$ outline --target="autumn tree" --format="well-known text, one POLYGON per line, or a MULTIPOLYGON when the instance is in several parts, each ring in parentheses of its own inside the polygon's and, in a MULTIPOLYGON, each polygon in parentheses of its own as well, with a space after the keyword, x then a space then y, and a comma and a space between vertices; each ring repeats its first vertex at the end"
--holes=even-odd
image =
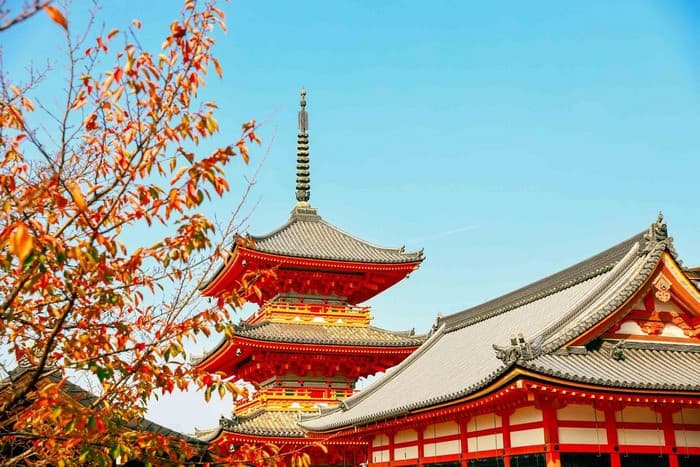
MULTIPOLYGON (((215 331, 228 332, 229 309, 239 305, 242 291, 234 291, 210 304, 198 300, 198 286, 208 275, 212 257, 223 259, 236 225, 235 219, 218 227, 200 212, 203 205, 230 189, 223 168, 236 156, 248 162, 247 142, 258 141, 255 121, 246 122, 227 145, 205 152, 200 144, 219 131, 215 103, 202 100, 204 80, 214 71, 221 77, 221 68, 213 53, 214 31, 225 29, 223 12, 213 4, 186 0, 178 19, 172 22, 159 51, 146 51, 137 40, 140 22, 94 36, 84 32, 75 33, 61 8, 47 2, 28 2, 26 12, 4 13, 2 25, 9 27, 21 20, 26 28, 39 9, 48 14, 65 38, 65 53, 58 68, 68 70, 59 108, 52 108, 34 97, 46 77, 39 69, 22 78, 0 73, 0 347, 4 355, 0 392, 0 464, 103 464, 137 458, 161 465, 180 462, 195 455, 195 448, 184 441, 138 429, 150 397, 178 389, 201 388, 208 398, 212 393, 237 395, 238 387, 218 376, 201 373, 187 361, 183 341, 215 331), (91 401, 77 404, 65 392, 71 378, 86 373, 99 384, 91 401), (144 243, 144 232, 162 232, 156 240, 144 243), (11 371, 20 364, 21 377, 11 371)), ((253 278, 241 287, 254 287, 253 278)))

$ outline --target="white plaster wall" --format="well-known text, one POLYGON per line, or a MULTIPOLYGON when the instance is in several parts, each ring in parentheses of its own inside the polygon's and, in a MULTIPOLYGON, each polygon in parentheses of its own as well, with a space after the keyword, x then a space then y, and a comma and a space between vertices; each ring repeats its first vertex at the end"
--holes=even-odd
POLYGON ((671 337, 682 338, 690 339, 684 332, 681 328, 675 325, 670 323, 666 323, 661 333, 661 336, 671 337))
POLYGON ((486 435, 468 438, 468 452, 475 452, 496 449, 503 449, 503 441, 502 434, 498 433, 496 434, 486 435))
POLYGON ((684 408, 672 414, 673 422, 677 424, 696 425, 700 425, 700 408, 684 408))
POLYGON ((389 445, 389 437, 385 434, 379 434, 374 437, 372 442, 372 446, 375 447, 381 446, 385 446, 389 445))
POLYGON ((396 448, 394 451, 394 459, 396 460, 413 459, 418 458, 418 446, 407 446, 409 447, 396 448))
POLYGON ((426 457, 446 455, 453 454, 459 454, 461 450, 460 441, 458 440, 449 441, 434 443, 424 444, 423 449, 423 455, 426 457))
POLYGON ((442 436, 447 436, 452 435, 459 434, 459 425, 453 421, 431 425, 427 426, 424 431, 424 439, 431 439, 442 436))
POLYGON ((380 451, 374 451, 372 454, 372 459, 374 463, 381 462, 388 462, 389 460, 389 450, 382 450, 380 451))
POLYGON ((616 411, 615 415, 617 423, 626 422, 659 423, 661 422, 661 416, 656 414, 650 407, 632 406, 630 407, 625 407, 622 412, 616 411))
POLYGON ((596 420, 604 425, 605 419, 604 411, 594 410, 591 405, 575 404, 570 404, 556 411, 557 420, 578 421, 590 421, 595 422, 596 420))
POLYGON ((662 430, 630 429, 617 429, 619 445, 639 445, 664 446, 664 436, 662 430))
POLYGON ((675 436, 676 446, 683 447, 700 447, 700 431, 675 430, 675 436))
POLYGON ((532 429, 515 431, 511 431, 510 436, 510 440, 511 447, 531 446, 533 445, 544 444, 544 428, 534 428, 532 429))
POLYGON ((621 325, 617 332, 619 334, 642 335, 646 335, 641 329, 639 325, 634 321, 624 321, 621 325))
POLYGON ((543 419, 541 410, 540 410, 533 406, 528 406, 517 409, 511 414, 509 418, 511 426, 520 424, 536 422, 542 421, 543 419))
POLYGON ((558 430, 559 442, 563 444, 607 444, 607 434, 605 428, 587 428, 565 427, 560 427, 558 430))
POLYGON ((414 441, 418 440, 417 431, 410 429, 406 430, 403 430, 396 433, 394 437, 394 443, 400 443, 414 441))
POLYGON ((486 414, 473 417, 468 421, 467 426, 467 431, 472 432, 487 429, 497 428, 502 426, 502 421, 500 416, 492 414, 486 414))

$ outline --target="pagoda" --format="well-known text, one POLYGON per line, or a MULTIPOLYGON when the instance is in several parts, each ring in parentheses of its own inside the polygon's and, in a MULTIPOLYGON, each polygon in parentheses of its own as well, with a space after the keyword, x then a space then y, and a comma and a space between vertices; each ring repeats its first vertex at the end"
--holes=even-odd
POLYGON ((313 464, 336 465, 356 465, 366 459, 365 441, 336 443, 331 439, 311 435, 298 424, 302 417, 335 407, 356 392, 355 385, 359 378, 381 372, 400 363, 425 340, 409 332, 393 332, 371 326, 372 314, 369 306, 361 304, 408 276, 424 260, 422 251, 408 252, 401 248, 389 248, 373 245, 344 232, 324 220, 310 204, 310 185, 308 129, 305 94, 302 89, 297 151, 296 204, 287 223, 267 235, 238 237, 226 262, 200 291, 204 296, 219 297, 239 288, 245 273, 272 269, 274 275, 261 275, 255 283, 257 290, 245 297, 259 306, 256 312, 235 327, 235 336, 224 340, 197 363, 202 369, 223 374, 252 384, 257 390, 249 398, 236 401, 232 418, 222 417, 218 428, 197 433, 215 448, 230 452, 244 445, 273 443, 284 450, 293 450, 320 440, 329 452, 315 451, 312 455, 313 464))

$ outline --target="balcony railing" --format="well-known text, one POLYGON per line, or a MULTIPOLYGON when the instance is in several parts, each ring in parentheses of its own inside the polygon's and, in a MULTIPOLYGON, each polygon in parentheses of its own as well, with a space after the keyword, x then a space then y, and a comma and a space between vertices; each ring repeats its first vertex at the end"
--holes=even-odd
POLYGON ((235 413, 240 416, 254 412, 262 408, 279 410, 302 411, 312 412, 318 410, 320 405, 332 406, 337 404, 342 400, 358 392, 350 388, 318 388, 314 387, 302 388, 292 388, 276 387, 274 388, 261 388, 246 400, 238 400, 235 405, 235 413))
POLYGON ((252 324, 265 320, 276 322, 315 324, 359 326, 368 326, 372 318, 369 306, 360 306, 333 304, 271 301, 265 304, 247 321, 252 324))

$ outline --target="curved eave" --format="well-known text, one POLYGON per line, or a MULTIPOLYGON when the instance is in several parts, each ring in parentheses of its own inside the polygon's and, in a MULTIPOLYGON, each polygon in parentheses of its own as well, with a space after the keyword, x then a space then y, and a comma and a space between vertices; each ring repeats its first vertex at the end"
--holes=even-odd
POLYGON ((668 402, 681 401, 700 405, 700 384, 695 388, 672 389, 640 386, 608 386, 577 381, 546 374, 517 366, 514 366, 478 390, 465 395, 461 395, 439 401, 433 401, 413 407, 405 407, 354 419, 345 420, 342 424, 332 424, 321 426, 302 422, 301 426, 311 433, 327 434, 340 432, 349 429, 358 430, 368 426, 400 419, 410 423, 412 417, 427 416, 436 416, 442 411, 456 408, 461 405, 467 406, 459 409, 466 411, 478 408, 490 403, 497 403, 504 394, 513 391, 526 391, 526 383, 543 383, 572 391, 573 396, 578 391, 594 392, 602 399, 609 400, 616 397, 621 399, 654 397, 664 398, 668 402))
POLYGON ((348 345, 317 343, 294 343, 243 338, 236 336, 232 339, 224 339, 215 349, 195 364, 201 369, 212 373, 219 372, 230 373, 249 357, 250 353, 248 350, 288 353, 335 356, 340 355, 346 355, 357 357, 384 355, 395 355, 400 356, 409 355, 419 348, 420 344, 407 346, 355 345, 348 345), (241 349, 240 355, 237 355, 237 349, 241 349))
POLYGON ((317 210, 310 207, 301 209, 297 207, 292 212, 291 218, 283 225, 273 231, 263 235, 247 237, 257 245, 258 251, 289 256, 298 256, 315 259, 331 259, 345 261, 376 262, 371 259, 358 259, 357 256, 362 254, 383 256, 395 263, 414 262, 419 262, 423 260, 423 250, 411 252, 406 252, 404 247, 387 247, 369 242, 347 232, 328 222, 318 215, 317 210), (330 244, 321 244, 312 250, 307 247, 320 237, 329 238, 333 240, 330 244), (295 252, 288 252, 289 247, 293 250, 295 246, 308 250, 308 254, 300 254, 299 250, 295 252), (318 252, 326 250, 323 254, 318 252))
POLYGON ((233 443, 240 444, 260 445, 270 443, 280 446, 287 444, 296 444, 308 446, 311 443, 320 441, 324 446, 341 446, 352 445, 365 446, 366 442, 361 440, 353 441, 347 438, 336 439, 325 437, 317 436, 312 432, 307 432, 306 436, 280 436, 240 433, 230 431, 220 427, 216 433, 209 439, 205 440, 209 444, 233 443))
POLYGON ((372 295, 363 298, 363 302, 399 281, 418 268, 422 260, 399 263, 379 263, 344 261, 288 256, 263 252, 237 245, 226 262, 217 272, 200 290, 201 294, 205 296, 216 296, 235 287, 247 270, 254 271, 256 267, 264 265, 263 268, 285 268, 303 271, 321 271, 335 273, 348 273, 346 272, 385 274, 393 276, 394 280, 388 282, 383 289, 370 292, 372 295))

